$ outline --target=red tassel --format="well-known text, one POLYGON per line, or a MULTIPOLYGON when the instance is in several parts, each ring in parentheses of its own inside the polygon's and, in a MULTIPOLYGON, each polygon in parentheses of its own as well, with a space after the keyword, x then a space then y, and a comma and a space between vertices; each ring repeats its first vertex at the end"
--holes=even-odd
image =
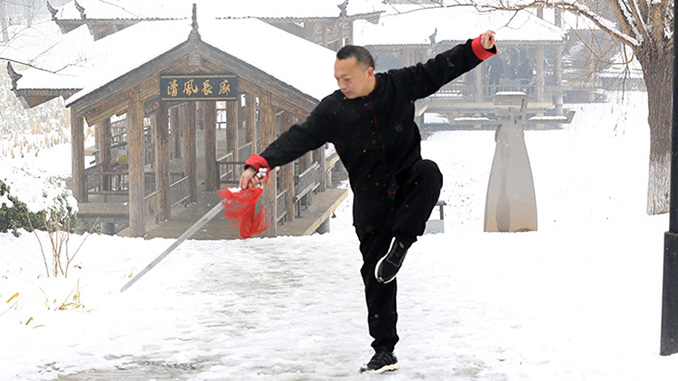
MULTIPOLYGON (((241 238, 245 239, 264 232, 271 225, 266 218, 266 211, 262 207, 259 212, 256 212, 256 204, 263 192, 263 187, 260 186, 255 188, 237 191, 233 191, 227 188, 222 188, 218 193, 221 198, 224 205, 224 214, 226 218, 234 220, 236 224, 234 228, 239 227, 239 233, 241 238)), ((266 176, 265 183, 268 178, 266 176)))

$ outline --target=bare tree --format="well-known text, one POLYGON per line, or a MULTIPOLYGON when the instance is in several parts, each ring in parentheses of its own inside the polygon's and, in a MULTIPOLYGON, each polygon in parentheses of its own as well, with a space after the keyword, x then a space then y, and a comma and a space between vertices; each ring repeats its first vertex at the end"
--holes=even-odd
POLYGON ((565 10, 587 18, 603 31, 622 44, 630 48, 641 65, 648 94, 649 122, 651 140, 648 187, 647 213, 652 215, 669 212, 672 96, 666 89, 672 83, 673 41, 673 0, 529 0, 525 1, 495 0, 488 2, 474 4, 480 9, 518 11, 530 8, 542 8, 547 7, 565 10), (611 22, 600 15, 612 14, 616 22, 611 22))

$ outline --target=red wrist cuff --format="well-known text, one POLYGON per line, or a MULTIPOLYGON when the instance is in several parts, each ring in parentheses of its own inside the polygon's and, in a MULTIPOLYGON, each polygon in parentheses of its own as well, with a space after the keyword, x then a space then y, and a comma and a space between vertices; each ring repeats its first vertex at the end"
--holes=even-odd
POLYGON ((251 166, 252 167, 257 171, 262 168, 270 168, 270 167, 266 159, 259 155, 255 154, 252 154, 246 162, 245 167, 251 166))
POLYGON ((482 33, 481 35, 473 40, 471 45, 474 53, 480 60, 485 60, 491 57, 496 54, 496 49, 492 49, 495 51, 489 51, 484 48, 481 43, 481 39, 482 33))

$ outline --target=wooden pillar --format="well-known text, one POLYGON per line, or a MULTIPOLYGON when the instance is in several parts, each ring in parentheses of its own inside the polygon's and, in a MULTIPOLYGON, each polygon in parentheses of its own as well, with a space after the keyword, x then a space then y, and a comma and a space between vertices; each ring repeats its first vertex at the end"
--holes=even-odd
POLYGON ((545 93, 544 89, 545 85, 544 55, 544 45, 539 45, 536 50, 536 100, 539 102, 544 102, 545 98, 545 93))
POLYGON ((188 176, 189 202, 197 202, 197 163, 196 140, 196 106, 195 102, 187 102, 184 106, 184 116, 182 125, 183 135, 183 148, 184 158, 183 162, 184 174, 188 176))
MULTIPOLYGON (((291 220, 295 217, 294 208, 294 162, 281 166, 281 189, 287 189, 286 199, 287 197, 287 219, 291 220)), ((282 127, 282 131, 287 131, 294 123, 294 116, 288 112, 283 113, 282 127)))
POLYGON ((562 57, 564 50, 564 44, 559 44, 557 48, 555 63, 554 73, 555 77, 555 105, 556 115, 563 115, 563 103, 562 72, 563 67, 562 62, 562 57))
MULTIPOLYGON (((349 39, 348 44, 354 44, 353 35, 354 37, 354 29, 353 22, 350 22, 348 23, 349 27, 349 39)), ((343 43, 342 46, 344 46, 343 43)))
MULTIPOLYGON (((261 124, 260 128, 262 148, 268 146, 275 138, 275 109, 272 103, 272 95, 270 91, 265 90, 261 98, 261 124)), ((275 221, 277 214, 277 205, 276 201, 277 189, 276 178, 275 173, 270 173, 268 185, 264 187, 263 197, 264 207, 267 212, 267 218, 271 222, 270 227, 265 234, 270 237, 277 235, 277 228, 275 221)))
MULTIPOLYGON (((246 99, 246 105, 247 109, 246 114, 246 126, 247 132, 248 142, 252 142, 252 153, 260 151, 255 145, 256 139, 256 97, 250 94, 247 94, 246 99)), ((245 160, 248 158, 242 158, 245 160)))
POLYGON ((182 157, 182 145, 181 134, 182 136, 181 120, 179 116, 179 107, 171 107, 170 110, 170 121, 171 141, 173 158, 178 158, 182 157))
POLYGON ((275 108, 272 103, 272 95, 270 91, 266 90, 260 100, 261 104, 261 110, 260 114, 261 118, 261 123, 260 130, 262 149, 263 149, 273 142, 276 138, 275 133, 275 108))
POLYGON ((169 172, 170 166, 170 156, 169 125, 168 104, 161 101, 159 110, 156 114, 157 121, 155 122, 156 158, 157 163, 156 170, 156 186, 160 191, 161 209, 160 220, 169 220, 171 215, 170 180, 170 176, 169 172))
POLYGON ((71 107, 71 139, 72 167, 73 195, 78 202, 88 202, 88 198, 86 186, 86 180, 84 156, 85 155, 84 140, 84 121, 82 116, 77 114, 77 110, 73 107, 71 107))
POLYGON ((143 114, 143 104, 140 99, 140 87, 137 85, 130 90, 129 99, 129 106, 127 114, 127 138, 129 178, 129 228, 130 236, 135 237, 142 237, 145 233, 144 178, 144 137, 143 114))
POLYGON ((212 101, 205 101, 202 106, 204 113, 204 139, 205 151, 204 155, 205 159, 205 185, 206 191, 216 191, 218 188, 218 183, 217 179, 218 175, 217 168, 216 135, 216 102, 212 101))
POLYGON ((320 172, 319 179, 320 184, 319 189, 320 192, 324 192, 327 188, 327 178, 326 173, 327 169, 325 157, 325 144, 318 149, 319 155, 320 172))
POLYGON ((239 106, 237 101, 226 101, 227 123, 227 137, 228 151, 233 153, 233 160, 237 161, 242 158, 238 158, 238 120, 237 109, 239 106))
POLYGON ((343 48, 344 32, 344 25, 343 21, 338 23, 339 27, 339 33, 338 37, 337 48, 335 49, 339 50, 342 46, 343 48))
MULTIPOLYGON (((110 118, 106 118, 99 126, 101 131, 100 136, 99 158, 102 165, 102 171, 109 172, 111 168, 111 127, 110 118)), ((103 176, 102 180, 103 186, 102 184, 103 190, 110 190, 110 176, 103 176)))
POLYGON ((329 48, 328 43, 328 37, 327 33, 328 29, 326 25, 322 24, 322 46, 329 48))

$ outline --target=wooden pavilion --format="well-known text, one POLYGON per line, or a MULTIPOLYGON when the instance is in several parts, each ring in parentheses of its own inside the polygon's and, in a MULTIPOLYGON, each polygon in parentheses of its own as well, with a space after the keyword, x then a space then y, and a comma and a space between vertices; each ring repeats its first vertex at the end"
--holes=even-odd
MULTIPOLYGON (((151 222, 170 220, 173 208, 198 201, 201 192, 214 193, 219 187, 237 183, 243 163, 251 153, 261 150, 294 123, 306 117, 321 98, 336 87, 330 71, 335 53, 254 19, 234 20, 197 19, 195 4, 192 20, 160 20, 136 22, 113 34, 94 40, 89 51, 92 55, 89 66, 72 66, 59 74, 49 75, 29 69, 20 74, 11 69, 14 93, 29 107, 63 95, 71 112, 72 156, 72 188, 82 216, 98 216, 113 232, 115 224, 128 226, 123 233, 133 236, 145 236, 151 222), (284 58, 285 49, 303 49, 308 67, 281 64, 270 57, 284 58), (88 153, 85 148, 85 123, 96 128, 96 149, 88 153), (86 161, 91 152, 95 157, 92 162, 86 161), (260 45, 266 54, 255 51, 260 45)), ((287 165, 277 169, 270 175, 263 202, 272 223, 266 235, 275 237, 279 226, 300 217, 317 192, 325 192, 330 201, 320 218, 326 220, 347 194, 346 189, 330 189, 329 171, 336 160, 326 156, 324 146, 287 165)), ((75 33, 88 27, 82 24, 67 34, 75 33)), ((312 226, 327 226, 321 220, 312 226)))
POLYGON ((482 13, 471 8, 455 7, 443 8, 399 5, 400 14, 383 14, 377 24, 356 22, 355 43, 368 47, 374 55, 378 71, 412 65, 425 60, 489 29, 496 30, 500 54, 483 63, 476 69, 451 82, 432 96, 417 102, 417 112, 420 116, 426 113, 437 113, 446 115, 451 124, 457 116, 480 116, 494 109, 493 97, 497 92, 518 91, 527 93, 530 101, 528 112, 541 114, 552 111, 560 116, 563 112, 561 53, 565 43, 565 30, 528 12, 500 12, 482 13), (498 60, 502 72, 493 82, 490 69, 498 60))

